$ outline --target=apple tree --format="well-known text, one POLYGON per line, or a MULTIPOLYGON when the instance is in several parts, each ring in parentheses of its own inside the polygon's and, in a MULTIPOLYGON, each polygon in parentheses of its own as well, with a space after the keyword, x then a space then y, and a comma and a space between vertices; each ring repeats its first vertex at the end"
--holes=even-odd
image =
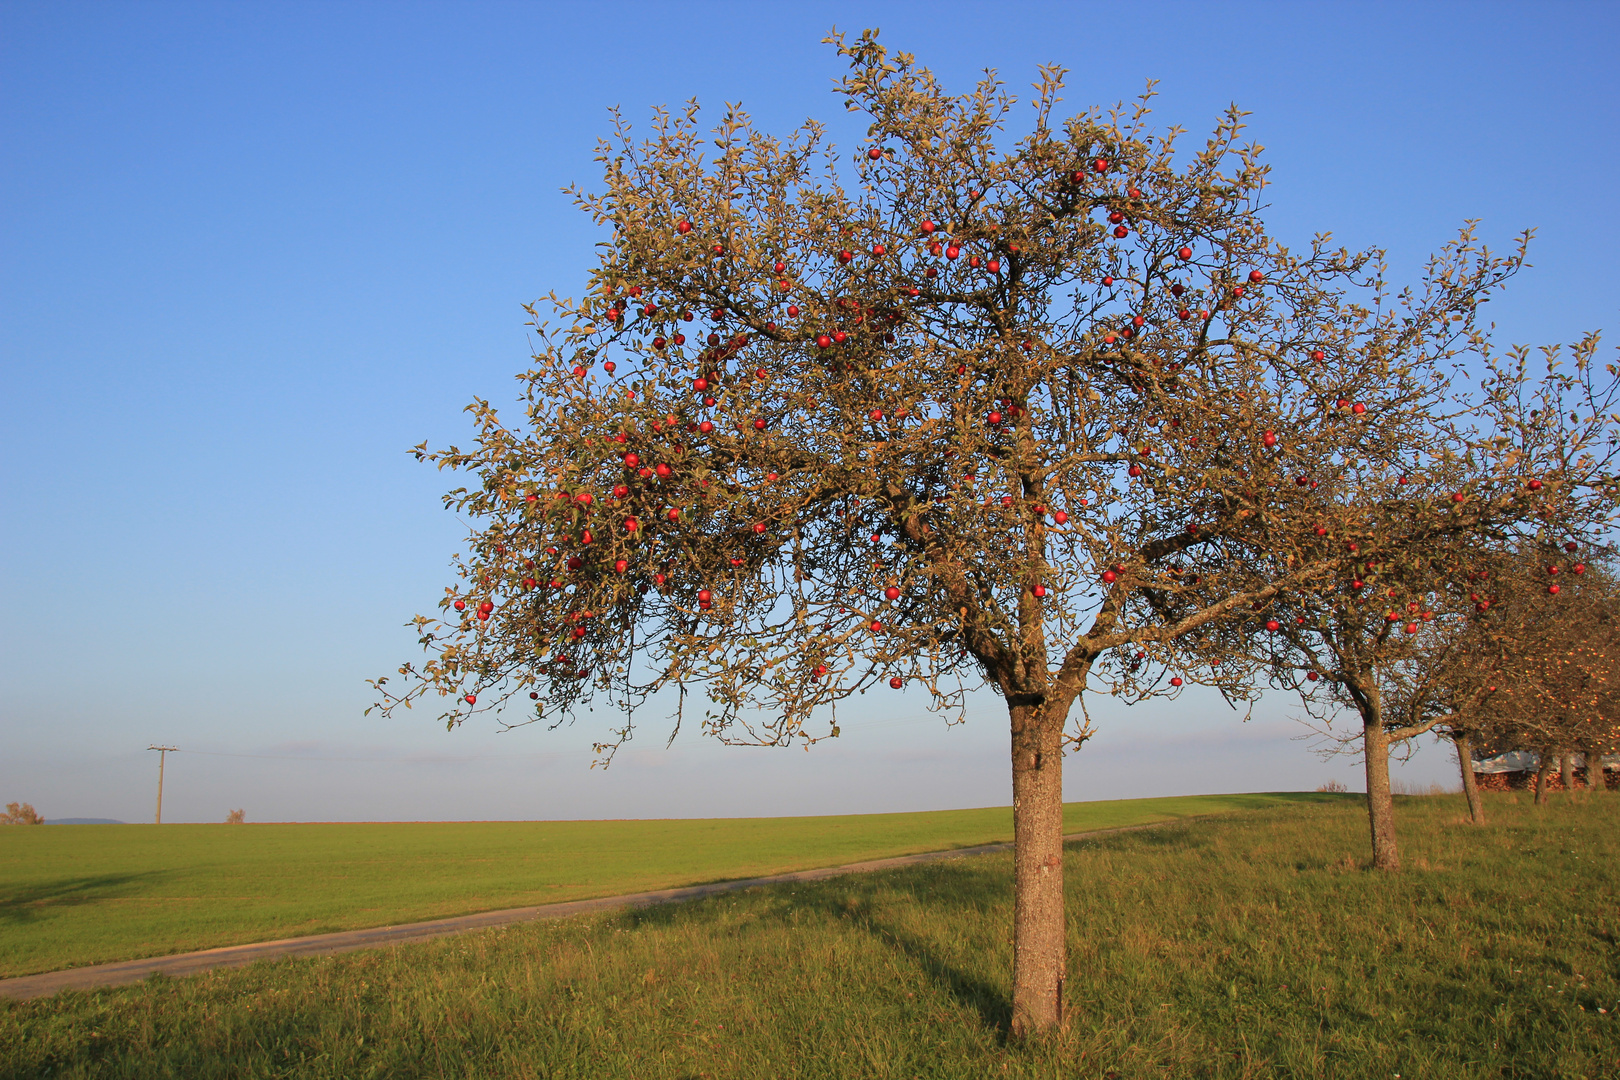
POLYGON ((1529 749, 1539 755, 1536 799, 1545 803, 1547 775, 1555 760, 1563 766, 1565 790, 1574 790, 1571 754, 1584 753, 1592 781, 1592 764, 1620 743, 1620 608, 1610 552, 1569 542, 1516 553, 1516 572, 1489 592, 1490 615, 1481 619, 1479 663, 1457 672, 1453 682, 1457 693, 1478 695, 1482 703, 1470 719, 1479 741, 1492 752, 1529 749))
POLYGON ((1467 232, 1432 263, 1426 283, 1376 317, 1376 303, 1343 349, 1378 360, 1376 369, 1427 371, 1421 409, 1389 408, 1390 380, 1375 377, 1355 388, 1381 420, 1327 463, 1315 485, 1316 523, 1302 534, 1279 529, 1266 558, 1278 568, 1334 547, 1351 556, 1334 579, 1281 595, 1246 627, 1227 623, 1223 632, 1242 637, 1268 670, 1271 685, 1298 691, 1308 714, 1323 722, 1349 711, 1359 729, 1339 741, 1364 756, 1374 868, 1400 869, 1387 764, 1392 750, 1431 730, 1457 737, 1468 783, 1470 744, 1492 725, 1486 718, 1503 704, 1503 668, 1545 652, 1554 632, 1543 610, 1567 600, 1555 563, 1533 572, 1522 552, 1564 545, 1571 554, 1607 530, 1614 508, 1616 369, 1595 363, 1599 339, 1591 335, 1576 344, 1566 365, 1559 349, 1546 350, 1546 371, 1532 377, 1525 348, 1499 357, 1469 313, 1453 321, 1460 299, 1477 306, 1489 293, 1466 284, 1492 264, 1497 285, 1522 261, 1523 251, 1502 259, 1473 249, 1467 232), (1523 598, 1527 589, 1541 593, 1537 617, 1504 622, 1497 607, 1506 591, 1523 598), (1456 378, 1447 378, 1439 364, 1448 361, 1456 378))
MULTIPOLYGON (((889 53, 873 34, 830 39, 850 65, 837 93, 870 127, 851 159, 813 121, 780 139, 731 106, 705 139, 695 106, 655 114, 645 139, 620 119, 599 152, 604 188, 575 196, 606 232, 582 298, 534 308, 537 345, 516 420, 475 401, 476 443, 418 455, 469 477, 445 501, 476 524, 437 614, 415 620, 428 659, 376 682, 383 710, 442 694, 450 727, 487 708, 518 722, 562 722, 593 701, 623 716, 600 739, 604 756, 632 734, 636 705, 664 689, 703 699, 702 730, 728 742, 808 745, 839 734, 837 703, 867 689, 918 695, 946 713, 986 684, 1008 707, 1015 824, 1013 1027, 1018 1034, 1056 1024, 1063 1011, 1062 757, 1087 739, 1086 694, 1173 695, 1194 678, 1240 700, 1252 693, 1253 651, 1220 629, 1281 596, 1330 588, 1355 560, 1341 545, 1308 543, 1275 559, 1274 535, 1306 531, 1320 513, 1315 478, 1381 422, 1347 388, 1381 379, 1394 430, 1416 430, 1429 398, 1431 353, 1386 357, 1346 348, 1381 266, 1320 237, 1298 252, 1273 241, 1258 215, 1267 174, 1233 110, 1198 147, 1149 128, 1147 105, 1057 116, 1062 71, 1043 68, 1023 134, 1008 133, 1014 101, 994 78, 953 96, 907 53, 889 53)), ((1458 248, 1442 307, 1466 336, 1478 295, 1512 267, 1458 248)))

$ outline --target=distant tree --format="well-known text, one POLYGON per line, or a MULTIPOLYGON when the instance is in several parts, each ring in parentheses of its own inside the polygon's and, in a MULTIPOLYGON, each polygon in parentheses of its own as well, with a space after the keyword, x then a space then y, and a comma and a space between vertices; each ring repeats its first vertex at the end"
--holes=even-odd
POLYGON ((0 816, 0 825, 40 825, 44 823, 44 818, 35 811, 31 804, 13 802, 7 804, 4 814, 0 816))
POLYGON ((225 822, 228 824, 236 824, 245 823, 245 809, 235 809, 228 812, 225 822))
MULTIPOLYGON (((551 299, 555 329, 532 309, 540 346, 523 382, 526 427, 475 401, 476 446, 417 455, 471 475, 445 502, 477 523, 437 616, 414 621, 429 660, 375 681, 384 712, 428 694, 454 695, 446 725, 518 698, 530 721, 564 722, 596 694, 624 718, 597 747, 606 756, 631 735, 634 706, 665 687, 678 692, 677 731, 690 691, 707 696, 702 729, 729 742, 807 745, 838 733, 837 702, 876 687, 921 690, 936 709, 957 710, 971 687, 988 684, 1008 706, 1015 822, 1013 1028, 1020 1034, 1060 1020, 1065 963, 1062 881, 1062 755, 1089 737, 1084 694, 1173 695, 1192 677, 1240 701, 1249 695, 1255 657, 1216 629, 1285 593, 1317 591, 1345 577, 1356 558, 1337 543, 1302 543, 1290 558, 1269 558, 1275 534, 1301 535, 1320 514, 1314 482, 1347 453, 1398 456, 1385 431, 1423 431, 1436 361, 1473 331, 1477 301, 1515 267, 1460 242, 1447 250, 1410 346, 1384 355, 1356 348, 1381 268, 1320 238, 1298 253, 1270 240, 1257 213, 1266 175, 1234 109, 1194 153, 1146 127, 1147 106, 1054 119, 1063 72, 1043 68, 1030 130, 1017 142, 1002 137, 1012 100, 994 78, 953 97, 907 54, 889 54, 870 32, 853 44, 831 39, 851 66, 838 91, 871 125, 853 164, 840 159, 814 122, 782 142, 729 107, 705 153, 694 106, 655 116, 651 139, 638 144, 625 124, 600 151, 607 191, 578 200, 610 233, 582 301, 551 299), (807 726, 820 706, 834 710, 824 732, 807 726), (1384 391, 1372 411, 1360 388, 1384 391)), ((1437 510, 1413 536, 1473 519, 1437 510)))
POLYGON ((1615 367, 1596 364, 1597 336, 1580 340, 1566 365, 1558 349, 1546 350, 1546 373, 1532 378, 1525 349, 1498 358, 1472 315, 1488 284, 1498 284, 1520 264, 1524 250, 1503 260, 1463 243, 1434 261, 1426 288, 1392 305, 1373 304, 1346 349, 1377 360, 1357 390, 1379 417, 1379 436, 1363 439, 1299 479, 1312 481, 1316 520, 1307 528, 1278 528, 1269 534, 1268 558, 1276 575, 1333 547, 1348 554, 1337 579, 1280 593, 1245 624, 1225 623, 1221 632, 1236 639, 1216 651, 1224 664, 1229 650, 1246 646, 1268 667, 1271 684, 1298 691, 1309 715, 1326 722, 1347 711, 1359 718, 1359 729, 1339 741, 1364 756, 1373 867, 1400 869, 1388 767, 1391 750, 1437 728, 1468 731, 1499 680, 1481 675, 1494 670, 1502 650, 1544 651, 1538 638, 1558 633, 1559 617, 1506 632, 1470 628, 1493 607, 1484 583, 1502 584, 1504 559, 1516 593, 1536 592, 1554 608, 1568 600, 1559 586, 1509 553, 1562 540, 1574 550, 1606 530, 1613 508, 1615 367), (1466 356, 1483 374, 1472 393, 1442 377, 1440 362, 1461 363, 1466 356))
MULTIPOLYGON (((1459 689, 1472 684, 1489 690, 1472 722, 1480 743, 1491 751, 1530 750, 1539 756, 1535 799, 1546 802, 1549 772, 1580 750, 1592 760, 1620 741, 1620 591, 1612 557, 1602 549, 1582 556, 1580 546, 1571 543, 1567 550, 1552 545, 1520 556, 1518 571, 1490 591, 1490 619, 1485 625, 1491 649, 1476 664, 1457 672, 1459 689)), ((1573 776, 1565 776, 1566 791, 1573 788, 1573 776)))

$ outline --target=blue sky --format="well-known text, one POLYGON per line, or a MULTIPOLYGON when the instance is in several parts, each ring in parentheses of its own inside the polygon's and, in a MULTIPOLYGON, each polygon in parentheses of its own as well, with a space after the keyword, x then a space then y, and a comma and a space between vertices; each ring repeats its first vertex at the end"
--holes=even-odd
MULTIPOLYGON (((558 188, 596 181, 591 151, 615 103, 637 120, 654 104, 742 102, 767 129, 825 118, 846 146, 860 133, 828 91, 840 68, 822 35, 874 25, 962 90, 987 66, 1024 88, 1042 61, 1067 65, 1074 107, 1125 99, 1159 79, 1158 122, 1200 132, 1237 101, 1274 168, 1269 219, 1276 234, 1297 244, 1318 230, 1386 248, 1401 280, 1470 217, 1495 246, 1534 226, 1533 265, 1493 307, 1501 343, 1569 340, 1588 328, 1615 328, 1620 20, 1611 4, 688 4, 0 4, 0 658, 0 802, 25 798, 47 815, 150 819, 159 740, 185 748, 169 761, 165 820, 213 821, 240 805, 252 820, 626 817, 855 812, 1009 803, 1005 716, 988 693, 949 731, 909 694, 850 706, 841 739, 810 751, 730 749, 685 734, 667 751, 658 719, 610 771, 590 770, 591 717, 569 730, 496 733, 488 720, 448 734, 426 715, 366 719, 366 680, 416 655, 406 619, 435 602, 464 529, 437 501, 451 481, 407 457, 410 445, 465 440, 470 398, 511 402, 528 352, 521 303, 579 289, 599 236, 558 188)), ((1315 758, 1285 698, 1265 702, 1250 722, 1193 693, 1176 703, 1094 710, 1101 732, 1067 767, 1068 799, 1314 786, 1332 775, 1359 786, 1353 764, 1315 758)), ((1452 778, 1450 753, 1428 745, 1397 774, 1415 782, 1452 778)))

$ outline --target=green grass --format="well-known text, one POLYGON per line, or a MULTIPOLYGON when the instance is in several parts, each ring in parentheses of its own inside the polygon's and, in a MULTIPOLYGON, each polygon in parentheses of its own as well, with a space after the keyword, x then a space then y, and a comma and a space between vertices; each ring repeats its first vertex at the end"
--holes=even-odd
POLYGON ((1366 820, 1355 800, 1284 806, 1076 843, 1067 852, 1071 1022, 1064 1031, 1023 1043, 1008 1041, 1012 865, 1003 853, 814 883, 761 888, 686 905, 511 927, 314 961, 263 962, 250 968, 0 1007, 0 1076, 227 1077, 731 1078, 1276 1077, 1299 1079, 1620 1076, 1620 797, 1533 808, 1525 795, 1487 796, 1491 824, 1477 829, 1462 822, 1460 797, 1397 799, 1407 871, 1387 876, 1365 870, 1366 820))
MULTIPOLYGON (((75 826, 0 829, 0 977, 250 942, 717 881, 1012 839, 1010 807, 924 813, 764 819, 458 823, 75 826)), ((1114 827, 1323 797, 1310 794, 1205 796, 1070 804, 1064 809, 1067 832, 1114 827)))

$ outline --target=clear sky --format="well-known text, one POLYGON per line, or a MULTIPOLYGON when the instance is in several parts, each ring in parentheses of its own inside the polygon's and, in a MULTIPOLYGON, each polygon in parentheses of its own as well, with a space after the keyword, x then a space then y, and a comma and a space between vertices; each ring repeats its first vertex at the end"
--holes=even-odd
MULTIPOLYGON (((29 800, 45 815, 150 820, 158 762, 148 743, 171 742, 164 819, 218 822, 234 806, 254 820, 703 816, 925 809, 1010 803, 1005 712, 985 691, 966 725, 948 729, 912 694, 861 700, 841 712, 845 737, 810 751, 731 749, 684 734, 667 750, 657 714, 611 771, 589 770, 592 725, 497 734, 488 718, 448 734, 426 714, 364 718, 371 678, 418 654, 405 620, 435 603, 464 528, 437 499, 453 482, 407 456, 410 445, 467 440, 469 399, 513 402, 528 349, 521 304, 552 291, 577 295, 599 235, 558 188, 596 182, 591 152, 614 104, 637 120, 656 104, 741 102, 769 129, 825 118, 846 146, 859 134, 828 90, 840 67, 822 35, 874 26, 962 90, 987 66, 1024 88, 1044 61, 1072 69, 1067 99, 1077 107, 1127 98, 1159 79, 1158 122, 1200 133, 1230 101, 1244 107, 1274 169, 1269 221, 1285 241, 1331 230, 1352 245, 1382 244, 1405 280, 1469 217, 1495 246, 1534 226, 1533 266, 1494 307, 1501 343, 1569 340, 1585 329, 1615 327, 1620 214, 1620 6, 1592 4, 504 4, 75 3, 0 3, 0 801, 29 800)), ((1266 701, 1246 725, 1217 701, 1193 693, 1174 703, 1093 709, 1101 734, 1067 764, 1068 799, 1313 787, 1332 775, 1360 787, 1352 762, 1318 760, 1284 697, 1266 701)), ((1397 777, 1452 781, 1450 752, 1427 744, 1397 777)))

